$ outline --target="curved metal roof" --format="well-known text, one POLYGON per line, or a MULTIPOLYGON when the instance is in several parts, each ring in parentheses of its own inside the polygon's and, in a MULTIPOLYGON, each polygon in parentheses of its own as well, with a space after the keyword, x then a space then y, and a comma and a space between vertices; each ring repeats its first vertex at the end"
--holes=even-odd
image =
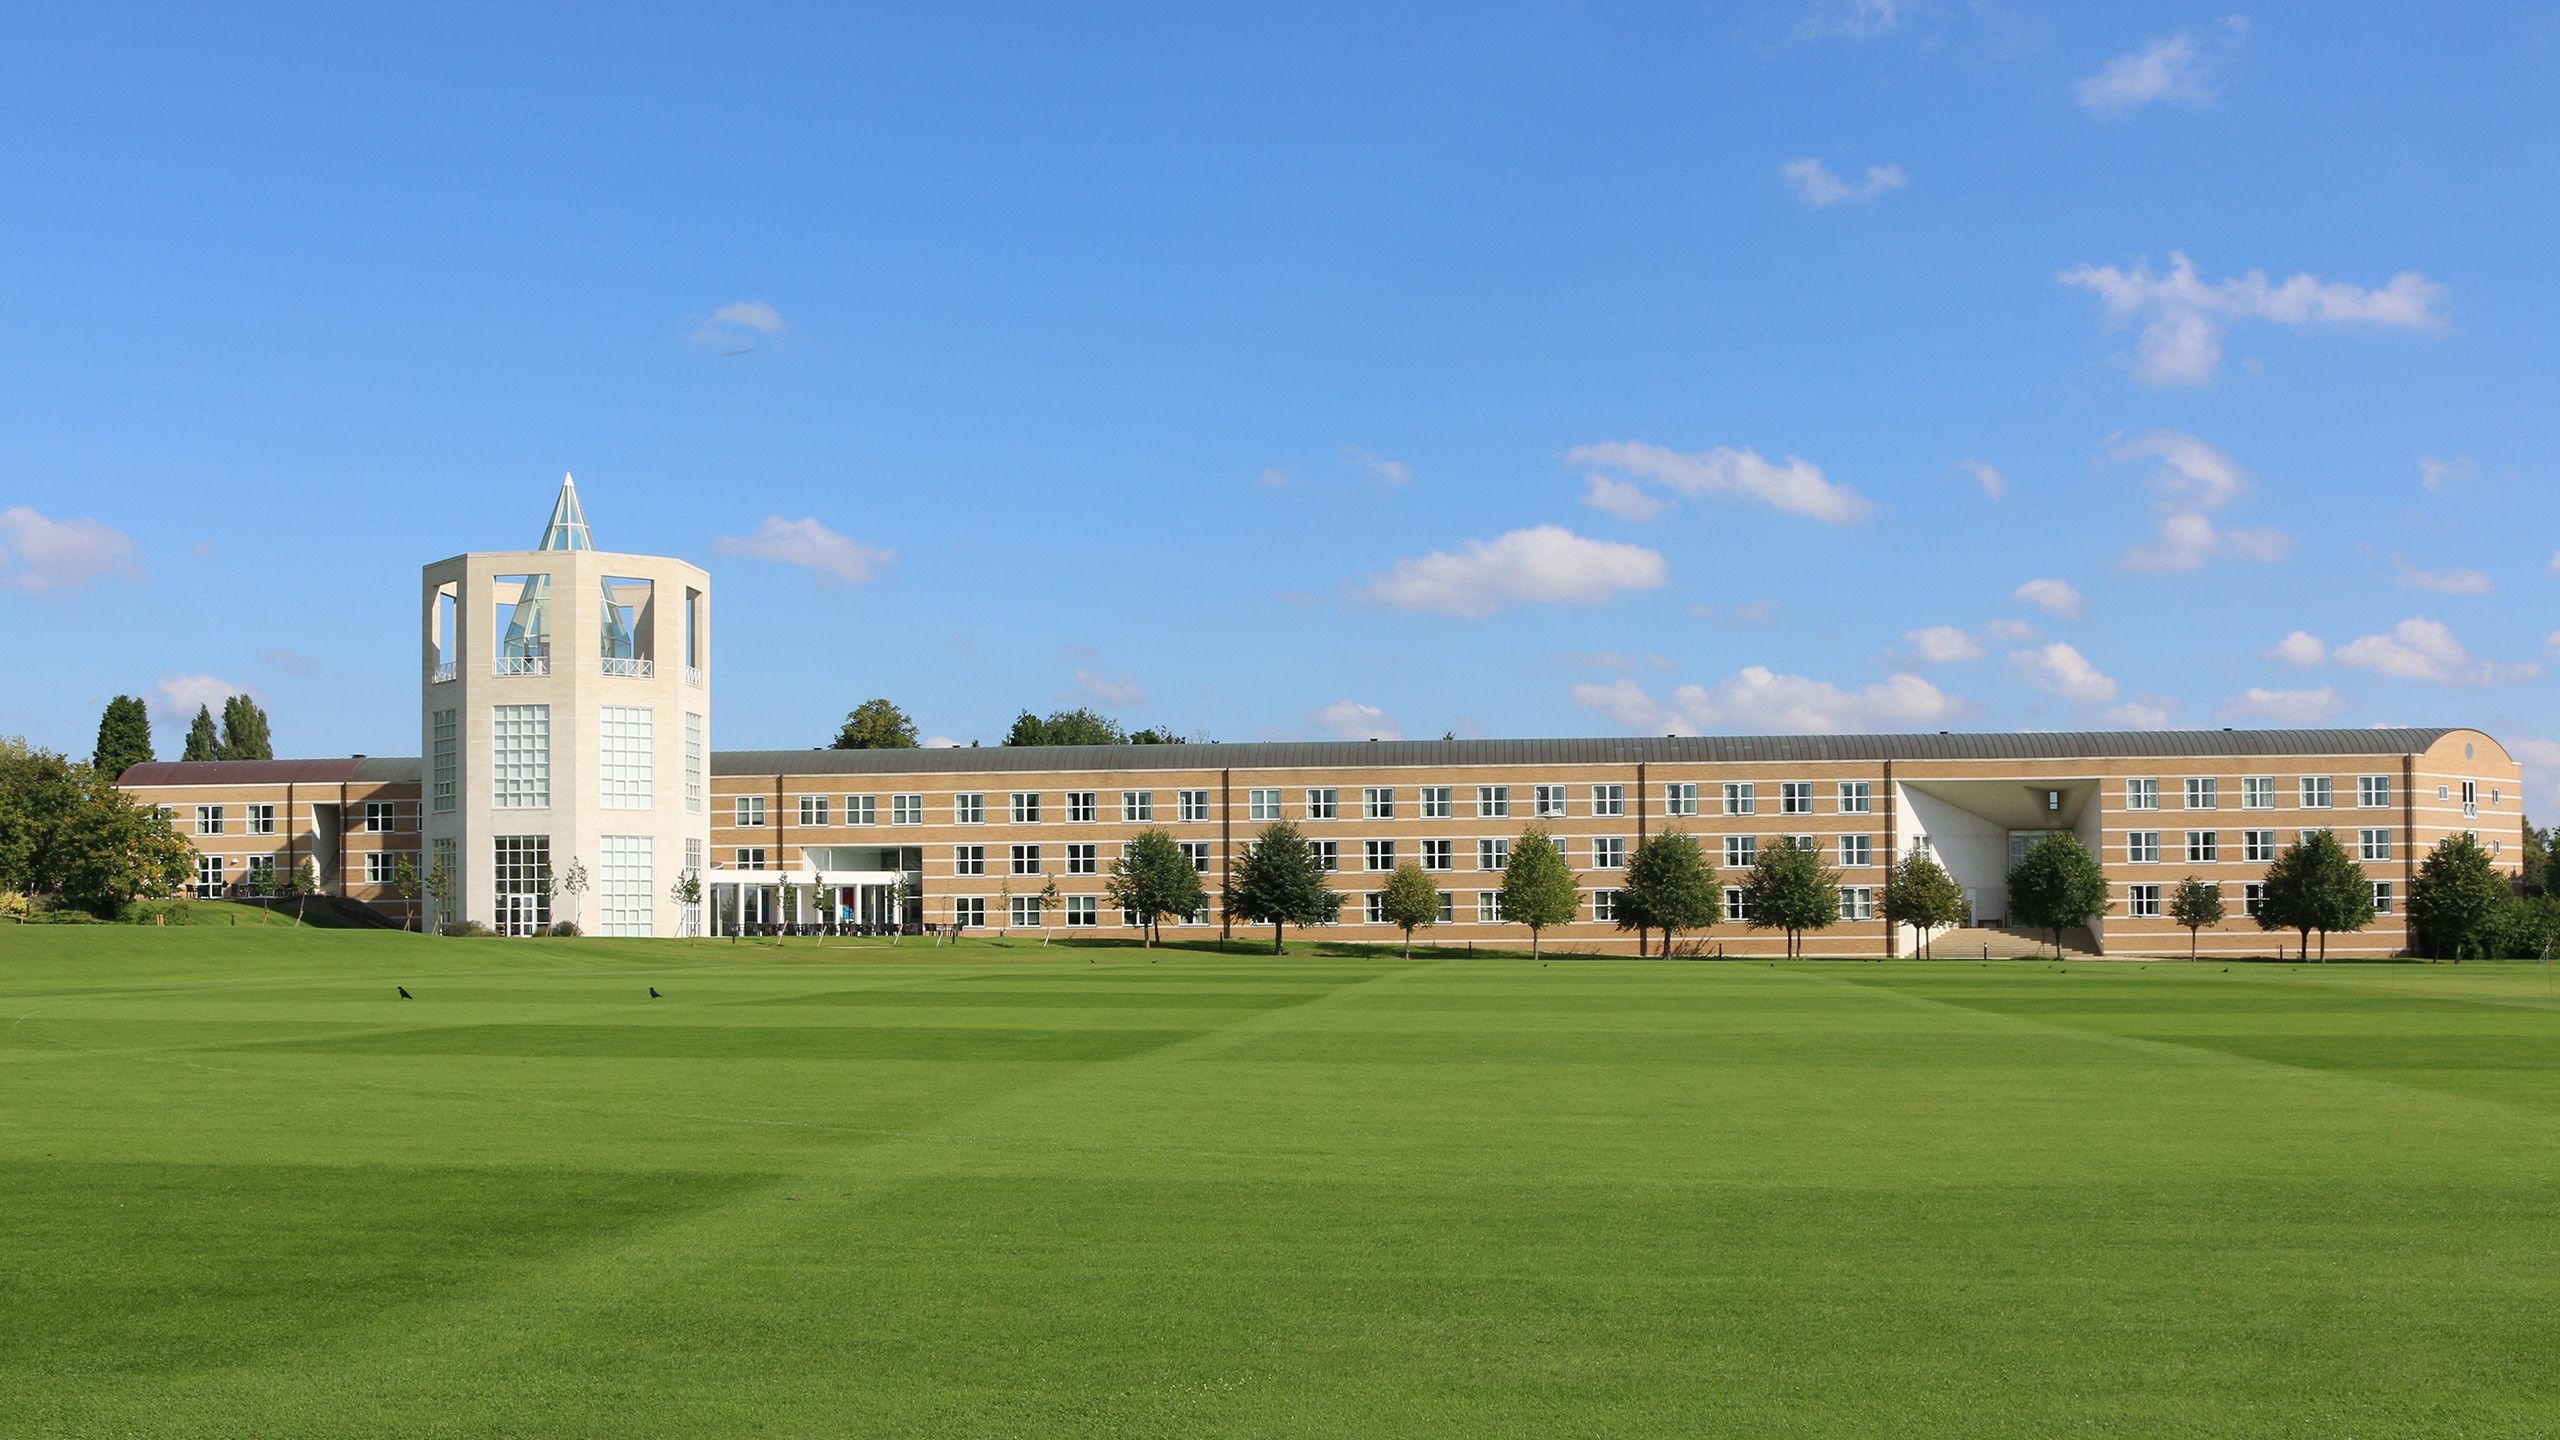
POLYGON ((354 756, 329 758, 208 761, 145 761, 127 768, 118 782, 124 786, 152 786, 377 783, 416 783, 422 774, 419 758, 354 756))

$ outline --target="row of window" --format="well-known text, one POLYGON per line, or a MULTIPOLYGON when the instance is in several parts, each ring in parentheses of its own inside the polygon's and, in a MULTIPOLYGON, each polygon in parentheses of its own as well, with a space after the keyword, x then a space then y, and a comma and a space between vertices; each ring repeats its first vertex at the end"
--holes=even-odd
MULTIPOLYGON (((236 857, 241 861, 239 881, 233 882, 226 877, 227 858, 217 854, 200 854, 195 857, 195 891, 200 898, 219 898, 235 882, 253 893, 272 893, 281 878, 280 857, 272 854, 236 857)), ((364 881, 370 885, 387 886, 394 882, 400 860, 412 851, 374 851, 364 854, 364 881)))
MULTIPOLYGON (((1283 788, 1265 787, 1248 790, 1247 819, 1254 821, 1424 818, 1446 819, 1458 816, 1458 786, 1412 786, 1409 800, 1394 786, 1356 787, 1356 802, 1343 787, 1304 787, 1292 816, 1283 788)), ((1566 818, 1577 813, 1604 818, 1629 815, 1626 784, 1589 784, 1583 809, 1573 809, 1572 785, 1476 785, 1471 815, 1486 818, 1566 818)), ((849 794, 841 797, 816 794, 796 796, 798 825, 857 825, 878 824, 878 796, 849 794)), ((1103 818, 1103 791, 1060 791, 1062 817, 1069 823, 1095 823, 1103 818)), ((1120 790, 1115 820, 1151 824, 1159 818, 1158 791, 1120 790)), ((1198 823, 1214 818, 1210 789, 1179 789, 1169 818, 1198 823)), ((953 824, 986 824, 989 796, 981 791, 948 796, 953 824)), ((1699 815, 1699 785, 1677 781, 1664 787, 1664 812, 1674 817, 1699 815)), ((1011 792, 1006 812, 1013 823, 1040 823, 1047 815, 1044 792, 1011 792)), ((1815 814, 1813 782, 1782 782, 1777 814, 1815 814)), ((1862 781, 1836 785, 1837 813, 1872 814, 1872 785, 1862 781)), ((1760 814, 1755 782, 1723 785, 1723 814, 1760 814)), ((924 824, 926 799, 923 794, 890 795, 890 824, 924 824)), ((767 796, 734 796, 735 823, 743 827, 767 824, 767 796)))
MULTIPOLYGON (((416 829, 414 806, 399 801, 368 801, 363 804, 361 830, 366 833, 398 833, 416 829)), ((270 803, 248 803, 239 806, 239 834, 268 835, 277 833, 277 805, 270 803)), ((231 807, 223 804, 196 804, 194 834, 211 836, 230 833, 231 807)), ((161 811, 174 821, 173 807, 164 806, 161 811)))
MULTIPOLYGON (((2125 913, 2131 918, 2159 918, 2163 916, 2163 887, 2158 884, 2146 883, 2126 886, 2125 913)), ((2394 914, 2394 883, 2389 881, 2369 881, 2376 915, 2394 914)), ((2253 919, 2262 913, 2264 885, 2255 881, 2243 885, 2242 915, 2253 919)))
MULTIPOLYGON (((1356 844, 1362 870, 1391 872, 1409 855, 1426 871, 1454 871, 1464 842, 1448 839, 1343 841, 1327 839, 1308 842, 1322 871, 1341 871, 1345 844, 1356 844)), ((1789 837, 1821 857, 1823 838, 1836 842, 1833 863, 1849 869, 1875 865, 1874 836, 1860 834, 1823 837, 1808 835, 1789 837)), ((1584 852, 1588 869, 1624 870, 1630 851, 1626 837, 1593 837, 1584 852)), ((1512 839, 1505 837, 1473 840, 1474 869, 1499 872, 1508 866, 1512 839)), ((1750 869, 1756 865, 1760 836, 1723 836, 1723 868, 1750 869)), ((1010 874, 1042 874, 1044 845, 1018 842, 1006 847, 1010 874)), ((1099 847, 1094 843, 1063 844, 1067 874, 1099 874, 1099 847)), ((966 844, 953 847, 954 874, 979 875, 987 873, 989 845, 966 844)), ((1209 873, 1213 843, 1200 840, 1176 841, 1201 873, 1209 873)), ((739 869, 764 869, 770 846, 737 846, 734 852, 739 869)), ((1577 860, 1574 838, 1561 836, 1556 842, 1569 864, 1577 860)))
MULTIPOLYGON (((1059 896, 1058 904, 1063 924, 1070 928, 1097 927, 1101 924, 1101 897, 1090 895, 1059 896)), ((1873 887, 1841 887, 1838 917, 1844 921, 1869 921, 1877 917, 1873 887)), ((1007 916, 1011 928, 1032 929, 1047 924, 1042 896, 1012 895, 1007 916)), ((952 900, 954 922, 966 928, 984 928, 987 923, 987 897, 963 896, 952 900)), ((1591 922, 1610 923, 1617 921, 1621 892, 1612 888, 1588 892, 1591 922)), ((1472 916, 1477 923, 1498 924, 1504 920, 1500 891, 1478 891, 1472 895, 1472 916)), ((1384 892, 1370 892, 1362 897, 1361 923, 1387 925, 1384 892)), ((1750 917, 1743 890, 1728 887, 1723 894, 1726 920, 1746 924, 1750 917)), ((1458 893, 1438 891, 1438 921, 1453 924, 1458 920, 1458 893)), ((1207 906, 1176 922, 1203 925, 1213 922, 1207 906)), ((1140 924, 1139 917, 1123 913, 1121 923, 1132 928, 1140 924)))
MULTIPOLYGON (((2356 808, 2387 809, 2394 804, 2395 777, 2386 774, 2357 776, 2355 780, 2356 808)), ((2298 808, 2317 809, 2335 808, 2335 793, 2332 776, 2302 776, 2295 779, 2298 808)), ((2278 779, 2272 776, 2241 777, 2241 809, 2273 809, 2277 805, 2278 779)), ((2221 781, 2218 777, 2194 777, 2184 780, 2184 809, 2207 810, 2220 808, 2221 781)), ((2132 778, 2125 780, 2124 809, 2137 811, 2161 809, 2161 782, 2155 778, 2132 778)), ((2476 781, 2462 781, 2461 800, 2465 817, 2476 817, 2480 792, 2476 781)), ((2452 798, 2452 786, 2439 784, 2437 800, 2448 803, 2452 798)), ((2492 806, 2502 803, 2502 793, 2494 788, 2489 794, 2492 806)))
MULTIPOLYGON (((492 707, 491 804, 500 809, 548 808, 551 790, 551 718, 549 705, 503 705, 492 707)), ((598 716, 600 800, 601 808, 645 810, 655 808, 654 766, 655 748, 654 710, 650 707, 604 706, 598 716)), ((435 813, 452 813, 459 803, 460 784, 458 711, 440 708, 430 714, 429 805, 435 813)), ((705 805, 705 728, 700 713, 684 714, 683 784, 686 810, 699 813, 705 805)))
MULTIPOLYGON (((2278 831, 2271 829, 2242 829, 2240 860, 2255 863, 2273 862, 2279 853, 2278 831)), ((2394 829, 2370 826, 2357 831, 2357 847, 2359 859, 2370 862, 2389 861, 2394 857, 2394 829)), ((2162 831, 2140 830, 2126 833, 2125 858, 2130 863, 2160 863, 2162 859, 2162 831)), ((2184 859, 2190 863, 2212 863, 2220 860, 2220 832, 2191 830, 2184 833, 2184 859)), ((2323 830, 2297 831, 2298 838, 2306 840, 2323 830)))

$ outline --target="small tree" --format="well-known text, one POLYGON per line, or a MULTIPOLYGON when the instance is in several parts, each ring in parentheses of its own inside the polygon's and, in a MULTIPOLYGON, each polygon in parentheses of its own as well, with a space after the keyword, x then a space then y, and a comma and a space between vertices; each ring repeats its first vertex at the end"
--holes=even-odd
POLYGON ((416 905, 422 889, 421 878, 414 855, 404 852, 396 859, 390 889, 404 902, 403 927, 405 931, 413 927, 416 921, 416 905))
POLYGON ((2355 933, 2371 922, 2375 913, 2371 886, 2359 865, 2344 850, 2330 830, 2313 830, 2282 852, 2266 873, 2258 922, 2262 930, 2296 929, 2307 954, 2312 930, 2321 933, 2319 959, 2325 963, 2326 940, 2330 932, 2355 933))
POLYGON ((1710 929, 1720 912, 1720 898, 1696 838, 1678 831, 1667 831, 1640 842, 1631 858, 1617 909, 1619 929, 1659 929, 1663 934, 1662 955, 1671 956, 1677 934, 1710 929))
MULTIPOLYGON (((1383 890, 1381 903, 1384 919, 1404 932, 1404 958, 1410 959, 1414 930, 1437 924, 1439 913, 1439 894, 1431 877, 1418 863, 1409 860, 1400 864, 1391 875, 1383 890)), ((1506 889, 1510 881, 1506 872, 1506 889)))
POLYGON ((698 922, 698 911, 702 896, 702 884, 698 871, 689 868, 682 871, 670 888, 669 899, 680 908, 685 934, 689 937, 694 936, 698 922))
POLYGON ((295 921, 297 927, 302 925, 309 898, 320 889, 314 862, 306 856, 287 880, 283 882, 283 892, 296 900, 295 921))
POLYGON ((820 927, 822 932, 834 922, 836 906, 827 894, 829 887, 825 872, 821 869, 814 869, 808 903, 815 914, 809 918, 820 927))
POLYGON ((1916 848, 1889 872, 1883 908, 1886 921, 1918 930, 1923 957, 1932 955, 1935 929, 1962 923, 1971 917, 1961 886, 1928 853, 1916 848))
POLYGON ((2219 925, 2226 915, 2219 886, 2191 876, 2181 883, 2169 907, 2169 914, 2176 922, 2190 931, 2190 958, 2195 960, 2200 929, 2219 925))
POLYGON ((2461 959, 2468 955, 2487 958, 2501 929, 2505 927, 2513 900, 2511 883, 2496 870, 2487 853, 2467 834, 2454 834, 2439 842, 2421 863, 2411 884, 2408 905, 2409 924, 2415 946, 2431 957, 2461 959))
POLYGON ((1051 939, 1046 917, 1051 908, 1058 903, 1059 893, 1054 877, 1044 877, 1044 883, 1041 889, 1032 896, 1032 905, 1041 932, 1044 949, 1051 939))
POLYGON ((1271 923, 1274 928, 1274 955, 1283 954, 1283 926, 1290 923, 1303 927, 1328 921, 1336 912, 1341 896, 1327 888, 1313 849, 1294 827, 1283 822, 1267 826, 1245 851, 1241 861, 1230 869, 1225 904, 1226 913, 1253 923, 1271 923))
POLYGON ((568 898, 569 920, 574 926, 580 920, 582 911, 582 898, 589 888, 589 873, 573 853, 566 868, 560 873, 557 889, 568 898))
POLYGON ((433 903, 437 931, 441 932, 454 923, 452 913, 456 884, 456 879, 444 861, 439 858, 428 871, 424 884, 425 893, 433 903))
POLYGON ((1502 914, 1506 920, 1526 926, 1531 931, 1533 959, 1540 953, 1540 935, 1545 927, 1572 922, 1579 915, 1580 899, 1577 877, 1570 871, 1560 850, 1543 831, 1533 828, 1525 830, 1510 852, 1501 888, 1502 914))
POLYGON ((2108 885, 2098 861, 2073 834, 2058 833, 2045 836, 2030 847, 2008 876, 2010 913, 2030 927, 2050 930, 2059 956, 2065 929, 2089 924, 2106 913, 2108 885))
POLYGON ((849 712, 831 749, 913 749, 919 746, 917 726, 898 705, 884 698, 876 698, 862 703, 849 712))
POLYGON ((191 722, 181 759, 189 762, 210 761, 223 758, 219 733, 208 706, 200 705, 198 716, 191 722))
POLYGON ((1114 863, 1105 890, 1114 905, 1142 927, 1145 943, 1151 947, 1160 941, 1160 917, 1196 913, 1206 902, 1206 893, 1194 864, 1170 833, 1160 828, 1149 828, 1131 841, 1114 863))
POLYGON ((93 768, 108 781, 115 781, 132 765, 154 759, 148 710, 139 697, 118 695, 107 703, 101 718, 93 759, 93 768))
POLYGON ((1760 847, 1754 868, 1742 887, 1751 928, 1777 928, 1786 933, 1788 958, 1798 958, 1802 952, 1801 935, 1806 931, 1827 928, 1839 919, 1839 876, 1821 865, 1817 852, 1789 837, 1778 837, 1774 843, 1760 847))

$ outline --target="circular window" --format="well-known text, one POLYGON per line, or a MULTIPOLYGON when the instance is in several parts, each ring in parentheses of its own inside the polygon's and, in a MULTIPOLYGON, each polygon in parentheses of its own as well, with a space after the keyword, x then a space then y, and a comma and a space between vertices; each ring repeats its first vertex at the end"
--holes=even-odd
POLYGON ((2466 760, 2474 758, 2474 745, 2467 741, 2464 748, 2464 753, 2466 760))

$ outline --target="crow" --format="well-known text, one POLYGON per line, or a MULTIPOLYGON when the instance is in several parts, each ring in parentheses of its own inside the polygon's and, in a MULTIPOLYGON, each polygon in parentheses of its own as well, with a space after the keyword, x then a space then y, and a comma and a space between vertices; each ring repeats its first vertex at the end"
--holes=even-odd
POLYGON ((395 985, 399 998, 406 1000, 415 998, 405 988, 405 986, 395 985))
POLYGON ((660 992, 657 991, 653 986, 649 986, 648 991, 650 998, 663 998, 660 992))

